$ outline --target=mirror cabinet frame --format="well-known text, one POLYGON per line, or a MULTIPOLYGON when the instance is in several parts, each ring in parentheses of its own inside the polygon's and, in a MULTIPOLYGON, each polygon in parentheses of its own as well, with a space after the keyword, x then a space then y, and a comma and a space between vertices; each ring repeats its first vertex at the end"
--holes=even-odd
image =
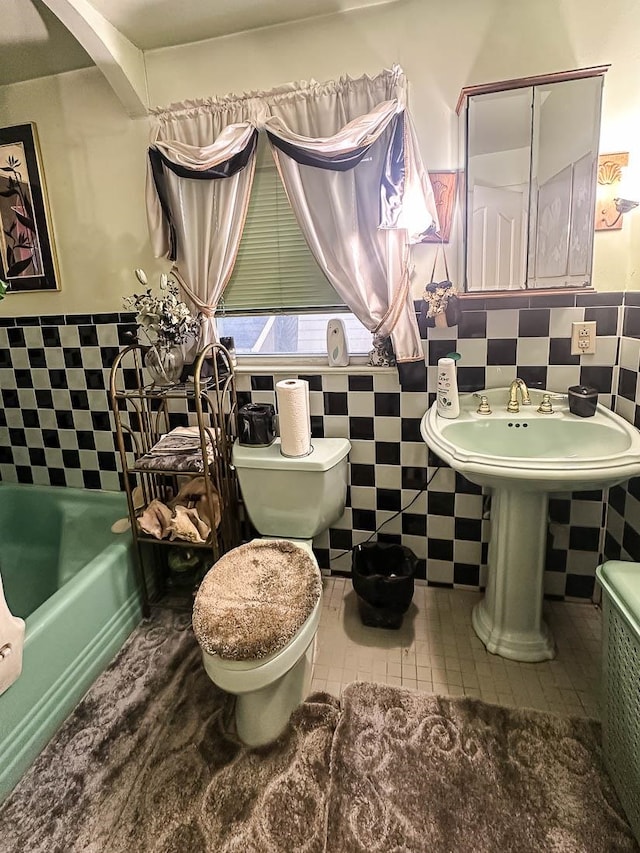
POLYGON ((467 290, 467 229, 468 225, 467 206, 467 168, 468 164, 467 145, 468 129, 461 116, 467 105, 470 97, 477 95, 490 94, 588 78, 603 77, 611 65, 601 65, 580 69, 523 77, 483 84, 462 87, 456 106, 456 114, 460 121, 460 150, 462 163, 459 184, 459 206, 462 229, 462 238, 460 242, 459 268, 463 285, 459 296, 466 300, 532 296, 548 294, 594 292, 593 286, 568 286, 562 287, 505 289, 501 290, 471 291, 467 290))

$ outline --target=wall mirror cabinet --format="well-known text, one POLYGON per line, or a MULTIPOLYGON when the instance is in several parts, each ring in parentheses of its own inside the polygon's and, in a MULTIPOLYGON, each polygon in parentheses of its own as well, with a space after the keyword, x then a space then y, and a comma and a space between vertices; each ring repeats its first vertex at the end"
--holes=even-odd
POLYGON ((595 201, 602 90, 606 66, 463 88, 457 108, 460 119, 461 149, 464 153, 463 208, 463 264, 466 291, 470 293, 591 286, 595 201))

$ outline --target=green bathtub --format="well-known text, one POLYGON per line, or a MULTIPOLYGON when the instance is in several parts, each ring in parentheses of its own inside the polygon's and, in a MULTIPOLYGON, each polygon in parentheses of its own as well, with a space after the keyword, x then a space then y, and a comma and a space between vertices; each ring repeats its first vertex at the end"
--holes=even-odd
POLYGON ((0 564, 6 600, 12 613, 27 620, 22 673, 0 698, 0 802, 6 796, 117 651, 141 619, 130 531, 118 536, 109 530, 115 520, 126 516, 126 502, 123 494, 76 489, 0 483, 0 564))

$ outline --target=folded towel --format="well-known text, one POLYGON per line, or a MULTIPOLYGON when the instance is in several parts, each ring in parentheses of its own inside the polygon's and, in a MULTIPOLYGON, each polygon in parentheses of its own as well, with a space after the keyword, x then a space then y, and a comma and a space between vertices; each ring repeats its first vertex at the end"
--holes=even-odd
POLYGON ((210 508, 206 495, 202 495, 194 505, 194 508, 202 520, 207 523, 210 529, 217 529, 221 520, 221 515, 222 503, 220 497, 217 492, 212 495, 212 500, 213 506, 210 508))
MULTIPOLYGON (((164 436, 146 453, 136 461, 135 465, 138 469, 147 470, 166 470, 200 472, 206 470, 203 461, 199 427, 177 427, 164 436)), ((214 458, 213 447, 213 441, 216 431, 207 429, 206 434, 207 456, 207 464, 211 464, 214 458)))
MULTIPOLYGON (((162 436, 156 444, 151 449, 148 453, 156 455, 170 455, 181 452, 197 451, 201 449, 201 444, 200 433, 198 427, 177 427, 167 434, 162 436)), ((207 442, 211 441, 213 431, 208 431, 206 436, 207 442)))
POLYGON ((137 521, 142 531, 159 539, 167 538, 201 544, 207 540, 212 530, 216 530, 221 521, 222 501, 215 487, 211 483, 212 497, 211 507, 207 499, 205 477, 198 477, 190 480, 182 486, 175 497, 166 505, 158 500, 152 501, 137 521))
POLYGON ((178 540, 186 541, 194 543, 201 543, 205 542, 210 532, 210 527, 200 519, 196 510, 179 505, 175 509, 175 513, 169 525, 169 537, 171 541, 178 540))
MULTIPOLYGON (((170 503, 171 507, 179 504, 188 505, 189 502, 197 500, 201 496, 206 494, 206 485, 204 477, 195 477, 189 479, 182 485, 177 493, 170 503)), ((217 493, 213 484, 211 484, 212 491, 217 493)))
POLYGON ((163 503, 157 499, 152 501, 138 519, 138 525, 143 532, 153 536, 157 539, 164 539, 168 534, 170 525, 172 518, 172 511, 163 503))

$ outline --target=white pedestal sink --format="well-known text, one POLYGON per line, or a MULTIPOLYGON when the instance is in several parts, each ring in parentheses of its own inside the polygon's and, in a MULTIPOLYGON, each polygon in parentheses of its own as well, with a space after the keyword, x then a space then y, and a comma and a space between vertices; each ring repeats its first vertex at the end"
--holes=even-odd
POLYGON ((472 482, 492 490, 491 524, 485 597, 474 609, 472 618, 474 629, 489 651, 510 659, 529 662, 550 659, 555 655, 554 641, 542 617, 544 567, 549 493, 606 488, 640 474, 640 436, 637 430, 621 417, 599 404, 593 417, 583 419, 570 413, 566 396, 535 390, 530 391, 532 403, 515 414, 506 412, 509 390, 502 388, 477 392, 487 396, 492 414, 478 414, 479 397, 471 394, 460 395, 460 417, 454 420, 440 418, 434 405, 422 418, 421 433, 426 443, 439 457, 472 482), (551 394, 554 412, 548 415, 537 412, 544 393, 551 394))
POLYGON ((555 654, 554 642, 542 618, 544 561, 546 540, 548 496, 546 492, 529 492, 497 487, 493 492, 491 510, 491 533, 488 556, 488 576, 485 596, 473 610, 472 625, 489 652, 520 661, 539 661, 553 658, 555 654))

